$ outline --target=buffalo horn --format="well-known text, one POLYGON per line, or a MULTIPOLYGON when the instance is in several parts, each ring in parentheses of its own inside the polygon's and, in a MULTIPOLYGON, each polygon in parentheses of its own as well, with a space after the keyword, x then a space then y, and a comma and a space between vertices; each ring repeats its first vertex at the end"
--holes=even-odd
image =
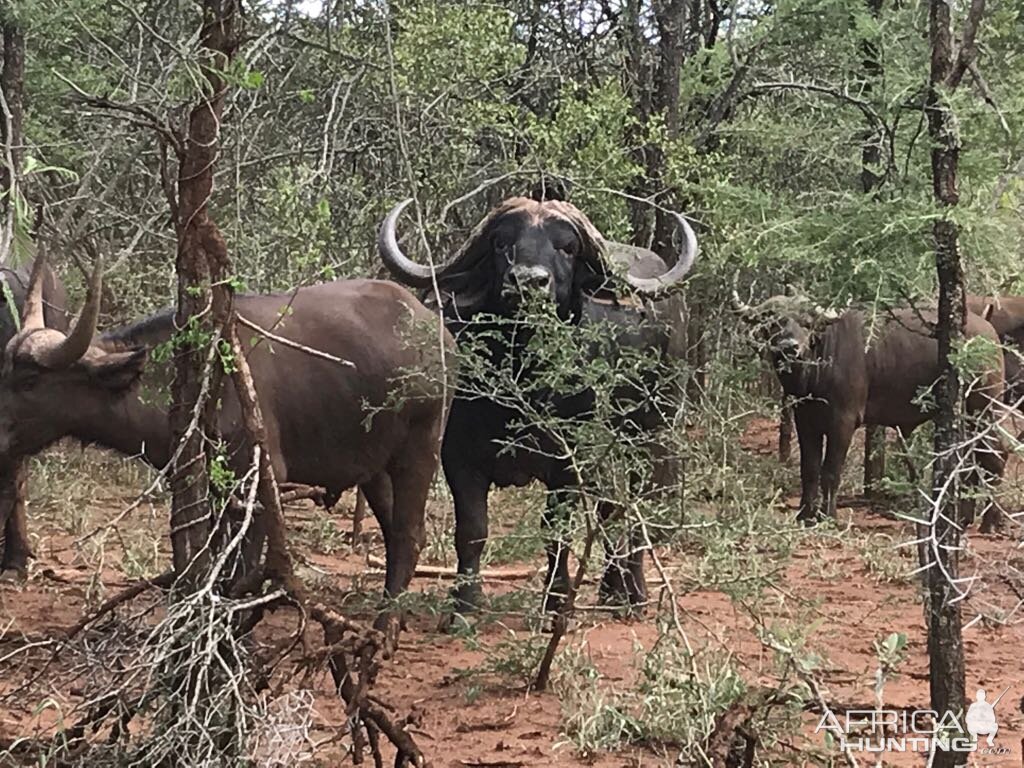
POLYGON ((33 263, 29 284, 22 310, 22 328, 26 330, 37 330, 45 327, 42 293, 44 274, 46 270, 46 257, 45 246, 39 242, 36 257, 33 263))
POLYGON ((84 306, 71 331, 60 343, 41 349, 36 355, 37 362, 48 369, 60 369, 69 367, 79 360, 85 354, 92 342, 96 329, 99 314, 102 277, 102 259, 97 255, 84 306))
POLYGON ((627 274, 626 279, 633 289, 642 294, 656 294, 662 292, 681 280, 691 269, 696 259, 698 252, 698 241, 695 233, 690 225, 682 215, 676 212, 671 212, 683 240, 683 248, 675 264, 663 274, 654 278, 638 277, 627 274))
POLYGON ((752 320, 755 309, 741 300, 735 286, 731 293, 731 303, 733 311, 741 316, 742 319, 748 322, 752 320))
POLYGON ((403 253, 398 244, 396 227, 398 218, 407 206, 413 201, 411 197, 400 202, 392 208, 382 224, 378 236, 378 252, 386 267, 399 282, 415 288, 426 288, 432 286, 436 278, 442 276, 444 269, 437 269, 414 262, 403 253))

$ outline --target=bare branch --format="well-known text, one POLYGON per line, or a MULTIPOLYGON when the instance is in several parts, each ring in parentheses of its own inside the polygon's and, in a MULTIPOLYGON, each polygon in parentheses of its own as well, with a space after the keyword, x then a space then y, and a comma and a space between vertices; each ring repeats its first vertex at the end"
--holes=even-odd
POLYGON ((957 89, 964 75, 974 63, 978 52, 976 40, 978 31, 984 14, 985 0, 972 0, 965 24, 960 47, 954 66, 944 84, 951 89, 957 89))

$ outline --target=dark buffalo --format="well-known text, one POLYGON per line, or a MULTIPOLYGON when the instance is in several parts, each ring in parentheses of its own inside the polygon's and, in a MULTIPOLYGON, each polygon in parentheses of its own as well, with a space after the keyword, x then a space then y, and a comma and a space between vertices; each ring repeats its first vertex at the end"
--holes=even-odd
POLYGON ((1006 385, 1006 402, 1010 404, 1020 406, 1024 400, 1024 296, 984 296, 968 295, 967 299, 968 311, 987 318, 1003 342, 1006 385))
MULTIPOLYGON (((430 293, 437 282, 447 323, 461 343, 485 332, 492 343, 495 323, 473 321, 479 314, 514 319, 526 297, 551 300, 559 318, 568 323, 606 322, 617 328, 613 345, 667 353, 673 335, 665 323, 667 302, 630 304, 619 300, 631 292, 639 298, 657 296, 686 276, 697 255, 697 238, 682 216, 674 215, 684 244, 676 264, 670 268, 652 251, 606 242, 585 215, 568 202, 511 198, 497 207, 483 220, 452 259, 435 270, 410 260, 397 245, 396 222, 409 200, 394 207, 380 229, 379 248, 380 257, 397 280, 430 293), (616 263, 624 277, 620 282, 613 273, 616 263)), ((491 486, 524 485, 536 478, 549 489, 544 522, 552 526, 579 482, 563 448, 555 447, 549 434, 521 423, 517 409, 461 390, 453 405, 442 447, 442 463, 455 505, 458 570, 463 579, 455 594, 459 610, 472 610, 480 600, 479 566, 488 531, 488 491, 491 486)), ((601 591, 637 607, 647 600, 642 569, 642 548, 635 546, 606 571, 601 591)), ((554 607, 568 587, 567 544, 556 536, 548 545, 548 608, 554 607)), ((585 418, 591 407, 593 392, 545 393, 543 405, 562 418, 585 418)), ((498 323, 503 354, 517 355, 512 322, 498 323)), ((632 427, 651 427, 660 417, 637 407, 628 416, 632 427)))
MULTIPOLYGON (((386 543, 386 592, 393 596, 408 587, 424 537, 424 508, 434 471, 450 395, 440 372, 444 350, 455 347, 451 336, 438 326, 437 318, 403 287, 380 280, 347 280, 300 288, 288 294, 236 297, 235 308, 246 323, 238 328, 261 402, 274 467, 279 481, 321 486, 332 496, 354 486, 361 488, 380 523, 386 543), (251 325, 271 331, 275 339, 250 330, 251 325), (326 359, 287 342, 337 358, 326 359)), ((142 455, 155 467, 166 465, 172 445, 164 403, 169 386, 169 366, 148 362, 148 351, 173 338, 174 316, 169 310, 94 339, 99 295, 99 272, 97 268, 81 315, 68 335, 45 325, 37 281, 25 303, 23 329, 7 344, 0 386, 0 473, 10 473, 18 461, 67 436, 132 455, 142 455)), ((220 408, 220 427, 236 472, 245 470, 251 458, 233 388, 225 387, 220 408)))
MULTIPOLYGON (((841 473, 853 433, 862 425, 878 425, 899 428, 905 436, 933 415, 917 401, 923 390, 932 387, 938 376, 938 348, 925 323, 934 322, 934 313, 899 310, 869 319, 861 311, 849 310, 836 317, 810 306, 805 300, 792 297, 775 297, 754 308, 736 301, 736 309, 745 320, 758 326, 786 395, 794 401, 794 414, 800 448, 802 489, 799 519, 810 523, 822 516, 834 517, 841 473), (819 490, 824 498, 819 508, 819 490)), ((1003 367, 996 331, 982 318, 968 312, 967 337, 983 337, 993 342, 993 356, 969 390, 966 407, 971 414, 992 414, 993 400, 1000 401, 1004 388, 1003 367)), ((997 477, 1002 474, 1006 456, 1001 447, 988 443, 977 451, 977 464, 997 477)), ((987 516, 986 529, 992 524, 987 516)))
MULTIPOLYGON (((27 523, 25 513, 25 502, 27 479, 27 468, 24 462, 20 462, 10 482, 4 483, 0 491, 0 527, 4 532, 4 546, 0 566, 0 572, 24 576, 32 553, 27 534, 27 523)), ((0 271, 0 326, 0 345, 5 346, 16 334, 29 283, 30 270, 25 267, 14 268, 3 266, 0 271)), ((44 316, 47 326, 59 330, 66 331, 68 326, 67 299, 63 285, 50 269, 46 267, 42 279, 42 296, 44 316)))

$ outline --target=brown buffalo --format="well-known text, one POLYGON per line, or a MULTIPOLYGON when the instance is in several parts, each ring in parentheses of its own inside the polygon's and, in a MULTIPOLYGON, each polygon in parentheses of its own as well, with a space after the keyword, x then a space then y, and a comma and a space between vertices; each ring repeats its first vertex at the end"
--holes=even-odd
MULTIPOLYGON (((742 318, 758 326, 786 395, 795 400, 794 413, 801 455, 801 497, 799 519, 811 523, 823 515, 834 518, 840 476, 853 433, 862 425, 879 425, 898 428, 905 436, 933 416, 919 398, 938 378, 938 345, 924 324, 934 321, 934 313, 899 310, 869 319, 862 312, 849 310, 836 317, 794 297, 775 297, 754 308, 735 301, 742 318), (819 508, 819 492, 825 497, 819 508)), ((993 342, 992 356, 969 388, 966 408, 975 415, 987 414, 1004 393, 1003 365, 994 328, 981 317, 968 313, 967 337, 982 337, 993 342)), ((990 473, 1001 476, 1005 461, 1005 450, 988 442, 977 451, 977 464, 990 473)), ((985 528, 990 528, 997 518, 986 515, 985 528)))
POLYGON ((1024 398, 1024 296, 988 296, 968 295, 967 300, 968 311, 987 318, 998 334, 1004 345, 1004 356, 1006 387, 1005 399, 1007 403, 1020 406, 1024 398))
MULTIPOLYGON (((287 294, 237 296, 234 307, 246 323, 238 330, 262 405, 273 464, 279 481, 321 486, 334 496, 355 485, 362 489, 380 523, 386 544, 386 592, 393 596, 408 587, 424 537, 424 507, 435 469, 451 391, 441 376, 442 360, 454 344, 432 313, 401 285, 375 280, 346 280, 300 288, 287 294), (272 329, 272 339, 249 328, 272 329)), ((167 464, 172 446, 164 403, 169 380, 168 366, 147 361, 149 350, 170 340, 175 332, 173 313, 166 311, 95 338, 100 281, 97 267, 82 313, 69 334, 45 326, 38 279, 34 281, 25 304, 22 329, 7 346, 0 386, 0 475, 12 472, 18 461, 65 437, 143 457, 156 468, 167 464)), ((220 427, 235 472, 245 471, 252 455, 242 428, 236 394, 227 386, 219 409, 220 427)))

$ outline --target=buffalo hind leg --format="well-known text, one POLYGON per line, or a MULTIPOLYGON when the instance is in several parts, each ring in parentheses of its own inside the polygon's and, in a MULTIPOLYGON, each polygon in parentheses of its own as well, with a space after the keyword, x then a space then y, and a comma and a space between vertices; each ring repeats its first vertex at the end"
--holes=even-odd
POLYGON ((851 441, 857 425, 855 420, 851 418, 845 418, 834 421, 827 434, 827 445, 821 475, 822 492, 824 497, 823 502, 823 512, 826 517, 834 520, 836 516, 836 507, 839 487, 842 471, 851 441))
POLYGON ((818 521, 818 502, 822 464, 824 433, 820 425, 821 414, 809 403, 795 405, 794 414, 800 451, 801 496, 798 520, 810 525, 818 521))
POLYGON ((389 653, 396 646, 403 619, 401 612, 393 608, 392 601, 401 590, 393 592, 396 582, 396 566, 395 561, 399 557, 394 532, 394 492, 390 476, 386 473, 380 473, 359 486, 381 529, 385 545, 386 570, 384 596, 388 606, 379 613, 374 623, 374 628, 384 633, 386 640, 386 652, 389 653))
POLYGON ((29 559, 33 557, 27 533, 27 518, 25 508, 25 501, 27 493, 27 462, 22 460, 17 463, 13 477, 3 481, 4 488, 0 488, 0 521, 4 536, 3 554, 0 563, 0 573, 13 575, 23 579, 27 574, 29 559))
POLYGON ((625 606, 631 615, 640 615, 647 601, 647 591, 643 568, 645 545, 643 534, 621 519, 621 507, 604 500, 600 505, 599 512, 606 555, 606 564, 599 591, 600 600, 607 605, 625 606), (617 521, 623 523, 627 530, 615 531, 617 521))
POLYGON ((480 578, 480 562, 488 536, 488 496, 490 481, 458 459, 444 462, 446 478, 453 497, 455 518, 455 540, 457 556, 457 581, 451 593, 457 613, 470 613, 476 611, 481 605, 483 594, 480 578))

